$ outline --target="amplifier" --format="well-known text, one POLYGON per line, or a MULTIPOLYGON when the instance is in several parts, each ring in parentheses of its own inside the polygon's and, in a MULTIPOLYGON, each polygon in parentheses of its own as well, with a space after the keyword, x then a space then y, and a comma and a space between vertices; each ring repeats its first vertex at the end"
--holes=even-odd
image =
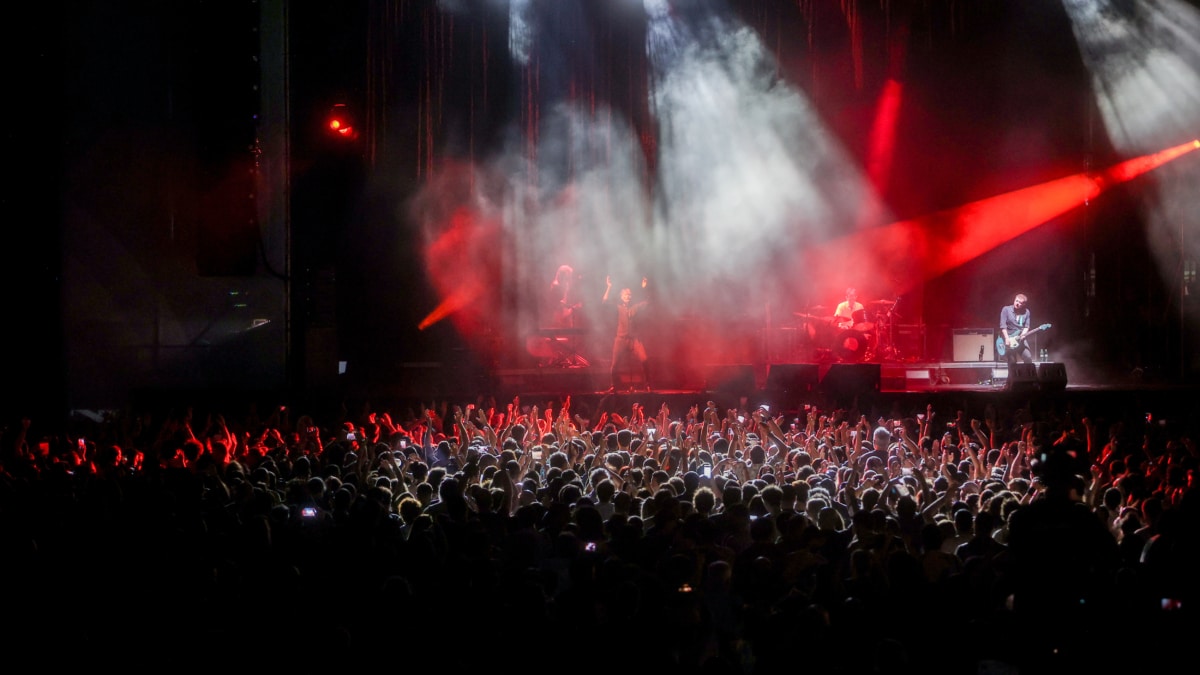
POLYGON ((995 361, 995 348, 994 344, 995 330, 990 328, 965 328, 963 329, 953 329, 952 342, 953 352, 953 361, 957 362, 980 361, 995 361))
POLYGON ((926 339, 926 327, 922 324, 898 324, 893 327, 892 337, 894 341, 894 346, 897 350, 900 357, 906 360, 925 360, 927 351, 926 339))

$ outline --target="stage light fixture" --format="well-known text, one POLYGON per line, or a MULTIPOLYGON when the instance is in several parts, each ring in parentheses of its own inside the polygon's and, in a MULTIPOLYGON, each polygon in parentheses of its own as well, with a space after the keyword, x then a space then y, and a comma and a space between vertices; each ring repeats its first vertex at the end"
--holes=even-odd
POLYGON ((350 109, 345 103, 337 103, 332 106, 326 118, 326 128, 329 133, 336 137, 348 140, 354 140, 357 136, 357 129, 350 109))

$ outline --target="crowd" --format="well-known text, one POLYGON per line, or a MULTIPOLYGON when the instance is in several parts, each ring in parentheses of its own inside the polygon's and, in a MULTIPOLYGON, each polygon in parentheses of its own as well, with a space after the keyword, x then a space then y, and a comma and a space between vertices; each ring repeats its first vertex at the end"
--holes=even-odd
POLYGON ((277 667, 305 673, 358 665, 408 667, 657 672, 765 673, 785 667, 831 673, 1126 672, 1194 660, 1187 639, 1195 613, 1200 517, 1194 485, 1199 458, 1188 426, 1167 427, 1113 415, 1098 419, 1022 406, 979 410, 821 409, 814 403, 783 412, 761 405, 697 402, 686 409, 577 410, 568 397, 544 408, 515 399, 501 404, 481 397, 470 403, 421 403, 402 410, 365 409, 321 419, 281 406, 262 416, 253 406, 231 420, 217 413, 120 411, 44 435, 26 418, 5 429, 0 457, 0 529, 10 649, 55 659, 159 670, 164 667, 277 667))

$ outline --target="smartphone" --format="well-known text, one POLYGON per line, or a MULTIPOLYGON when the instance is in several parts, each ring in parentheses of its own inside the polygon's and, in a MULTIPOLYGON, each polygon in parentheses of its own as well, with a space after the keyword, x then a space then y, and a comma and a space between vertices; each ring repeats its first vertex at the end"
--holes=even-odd
POLYGON ((316 517, 317 513, 317 509, 314 507, 303 507, 301 513, 304 518, 312 518, 316 517))
POLYGON ((533 450, 532 453, 533 458, 536 462, 542 460, 543 456, 543 452, 540 450, 533 450))
POLYGON ((86 448, 86 439, 82 437, 78 439, 77 443, 80 450, 85 450, 86 448))
POLYGON ((356 434, 352 432, 346 435, 347 440, 352 441, 356 440, 356 434))
POLYGON ((745 417, 741 415, 740 414, 737 418, 738 422, 740 423, 744 423, 745 421, 745 417))
POLYGON ((402 449, 406 449, 408 445, 408 443, 407 439, 402 438, 399 442, 399 447, 402 449))
POLYGON ((712 472, 712 465, 706 464, 702 466, 702 476, 706 478, 711 478, 712 472))
POLYGON ((588 542, 585 546, 585 550, 589 552, 594 552, 597 548, 596 542, 588 542))

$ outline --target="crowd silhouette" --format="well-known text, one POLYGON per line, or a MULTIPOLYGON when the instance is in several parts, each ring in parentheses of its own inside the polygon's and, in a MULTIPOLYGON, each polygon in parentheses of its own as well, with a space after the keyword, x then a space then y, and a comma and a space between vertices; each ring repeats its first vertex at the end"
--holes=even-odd
POLYGON ((23 418, 4 429, 0 492, 9 653, 138 669, 173 667, 276 667, 304 673, 357 665, 408 667, 651 672, 763 673, 785 668, 832 673, 1134 672, 1194 660, 1191 649, 1200 535, 1194 484, 1199 459, 1189 424, 1160 425, 1118 409, 1095 415, 988 404, 981 410, 820 408, 815 401, 791 411, 699 400, 682 410, 632 404, 605 412, 574 409, 569 396, 546 407, 480 397, 467 403, 425 402, 328 414, 251 406, 237 411, 123 410, 54 426, 23 418))

